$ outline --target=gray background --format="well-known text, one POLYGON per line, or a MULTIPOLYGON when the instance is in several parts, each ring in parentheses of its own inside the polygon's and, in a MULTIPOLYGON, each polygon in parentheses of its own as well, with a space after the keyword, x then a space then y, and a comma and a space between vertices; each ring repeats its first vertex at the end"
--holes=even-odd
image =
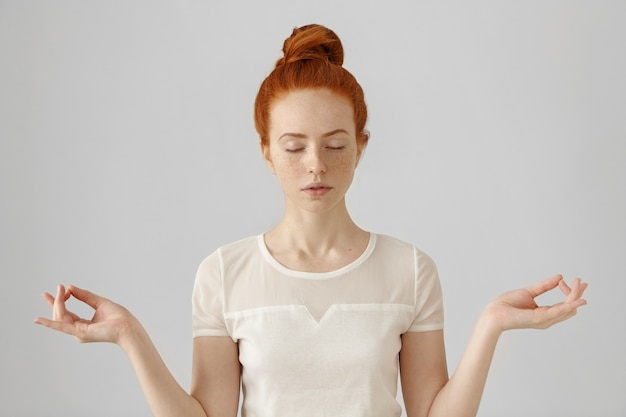
MULTIPOLYGON (((269 229, 282 214, 282 193, 261 160, 251 114, 257 87, 279 57, 282 43, 293 27, 317 21, 334 29, 344 41, 347 68, 362 82, 369 105, 372 139, 347 200, 355 219, 364 228, 413 241, 437 261, 445 293, 447 354, 453 371, 481 307, 497 294, 562 272, 568 280, 580 275, 590 282, 588 304, 577 317, 548 331, 518 331, 505 334, 498 348, 479 416, 625 416, 626 279, 626 1, 440 1, 434 2, 308 1, 221 2, 213 1, 0 1, 0 272, 2 278, 0 382, 0 416, 148 416, 149 411, 128 362, 118 347, 102 344, 80 345, 69 337, 32 325, 34 316, 51 314, 39 295, 61 282, 85 287, 127 305, 144 323, 175 377, 188 389, 191 365, 190 294, 197 264, 219 245, 269 229)), ((560 298, 551 296, 541 299, 548 304, 560 298)), ((85 316, 89 311, 72 303, 85 316)))

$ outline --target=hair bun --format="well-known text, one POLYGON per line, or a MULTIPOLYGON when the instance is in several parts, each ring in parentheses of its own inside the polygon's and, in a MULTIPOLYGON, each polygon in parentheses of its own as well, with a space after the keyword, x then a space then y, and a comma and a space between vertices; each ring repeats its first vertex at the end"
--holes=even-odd
POLYGON ((322 60, 340 66, 342 65, 344 56, 343 47, 339 38, 333 31, 323 26, 315 24, 311 24, 294 29, 290 37, 284 41, 283 50, 284 56, 276 62, 276 66, 279 66, 302 60, 322 60))

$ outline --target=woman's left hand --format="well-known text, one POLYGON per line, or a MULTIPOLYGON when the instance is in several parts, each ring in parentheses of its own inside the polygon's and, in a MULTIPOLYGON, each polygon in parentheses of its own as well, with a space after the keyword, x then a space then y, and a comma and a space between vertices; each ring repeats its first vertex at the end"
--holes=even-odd
POLYGON ((535 328, 544 329, 574 316, 578 308, 586 304, 586 300, 581 298, 588 284, 583 282, 578 277, 573 281, 571 287, 567 285, 560 274, 525 288, 506 292, 489 303, 484 312, 493 320, 501 331, 520 328, 535 328), (556 288, 560 289, 565 297, 564 301, 550 306, 538 306, 534 299, 538 296, 556 288))

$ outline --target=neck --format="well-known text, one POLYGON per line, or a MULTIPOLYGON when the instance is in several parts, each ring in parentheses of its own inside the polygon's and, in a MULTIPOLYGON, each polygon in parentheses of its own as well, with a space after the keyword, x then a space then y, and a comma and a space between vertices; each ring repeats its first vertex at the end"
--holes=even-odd
POLYGON ((284 216, 279 224, 265 236, 277 243, 281 242, 281 246, 285 245, 299 251, 311 254, 320 254, 325 253, 338 246, 343 246, 356 239, 362 238, 366 232, 357 226, 351 218, 343 201, 328 212, 318 213, 301 210, 290 210, 288 206, 284 216))

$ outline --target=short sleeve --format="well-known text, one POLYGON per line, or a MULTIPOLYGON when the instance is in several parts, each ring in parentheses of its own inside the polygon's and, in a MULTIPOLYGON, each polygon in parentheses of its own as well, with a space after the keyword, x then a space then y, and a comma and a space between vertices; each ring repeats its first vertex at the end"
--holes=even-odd
POLYGON ((200 265, 197 272, 194 284, 192 298, 192 321, 193 337, 206 336, 229 336, 225 323, 223 307, 223 287, 221 261, 219 251, 216 251, 205 259, 200 265))
POLYGON ((444 320, 443 303, 443 297, 437 269, 433 260, 425 253, 416 248, 414 249, 415 265, 415 317, 411 325, 408 330, 410 332, 417 332, 443 329, 444 320))

